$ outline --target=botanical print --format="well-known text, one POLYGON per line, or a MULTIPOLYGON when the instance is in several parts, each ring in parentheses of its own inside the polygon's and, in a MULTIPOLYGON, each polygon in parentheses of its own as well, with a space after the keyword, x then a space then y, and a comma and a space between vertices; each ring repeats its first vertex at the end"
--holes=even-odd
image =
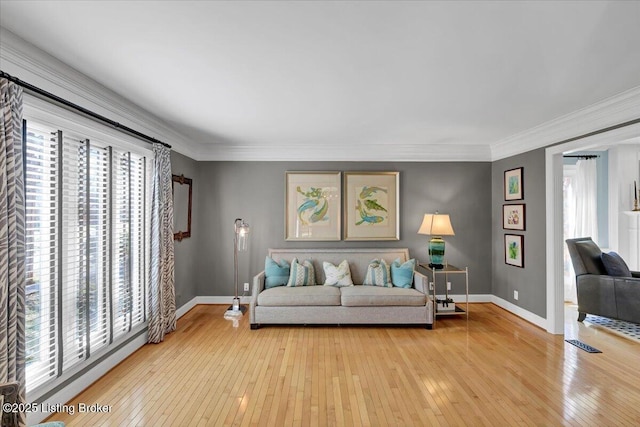
POLYGON ((323 241, 340 240, 341 212, 341 172, 304 172, 289 172, 285 174, 286 183, 285 212, 285 240, 323 241))
POLYGON ((521 167, 519 168, 512 169, 504 172, 504 194, 505 192, 504 200, 524 200, 523 185, 523 168, 521 167))
POLYGON ((379 172, 366 171, 362 172, 345 172, 344 178, 344 192, 346 196, 344 201, 345 229, 344 239, 354 241, 399 240, 399 172, 379 172))
POLYGON ((386 187, 372 186, 364 186, 360 187, 356 187, 356 192, 358 196, 356 202, 357 220, 355 226, 366 225, 386 225, 388 221, 388 190, 386 187))
POLYGON ((523 245, 524 237, 520 235, 516 235, 506 234, 505 237, 505 260, 506 264, 511 265, 522 268, 524 267, 524 252, 523 245))
POLYGON ((520 190, 519 189, 519 177, 517 176, 510 176, 508 180, 508 191, 510 195, 518 195, 520 190))
POLYGON ((506 205, 506 203, 503 207, 503 229, 521 230, 525 230, 525 204, 506 205))
POLYGON ((520 224, 520 222, 519 209, 512 209, 507 212, 507 215, 506 220, 508 225, 512 225, 516 226, 520 224))
POLYGON ((328 199, 329 195, 335 192, 336 188, 322 187, 306 187, 296 186, 297 198, 297 212, 298 218, 302 225, 328 225, 330 219, 328 214, 329 208, 329 203, 328 199))
POLYGON ((508 245, 508 256, 510 260, 516 261, 519 257, 520 249, 518 243, 515 241, 511 241, 508 245))

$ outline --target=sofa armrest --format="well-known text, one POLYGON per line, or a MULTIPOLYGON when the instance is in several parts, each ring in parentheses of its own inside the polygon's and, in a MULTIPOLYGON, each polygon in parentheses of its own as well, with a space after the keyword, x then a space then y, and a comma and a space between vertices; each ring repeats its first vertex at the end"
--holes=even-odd
POLYGON ((264 290, 265 274, 266 272, 262 271, 255 276, 254 275, 253 282, 252 292, 251 294, 249 311, 250 317, 250 323, 253 324, 255 317, 255 307, 257 306, 258 294, 264 290))
POLYGON ((251 297, 251 301, 257 303, 257 298, 259 293, 263 291, 265 288, 265 273, 266 272, 262 271, 255 276, 254 275, 251 297))
POLYGON ((414 288, 419 291, 427 295, 427 297, 429 296, 428 287, 428 278, 423 274, 415 270, 414 275, 414 288))

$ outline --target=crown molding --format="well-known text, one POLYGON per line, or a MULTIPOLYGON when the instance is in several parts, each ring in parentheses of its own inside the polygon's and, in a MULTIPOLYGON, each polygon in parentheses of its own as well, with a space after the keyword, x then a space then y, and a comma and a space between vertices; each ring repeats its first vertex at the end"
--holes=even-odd
POLYGON ((219 145, 214 144, 205 146, 198 154, 198 160, 216 161, 355 161, 371 162, 378 161, 414 162, 432 162, 455 161, 469 162, 490 161, 490 150, 488 145, 472 145, 428 144, 424 145, 416 144, 393 144, 325 145, 301 148, 294 145, 271 145, 267 146, 247 145, 219 145))
POLYGON ((172 149, 193 158, 198 153, 194 146, 188 143, 188 139, 161 120, 144 109, 62 62, 4 28, 0 26, 0 62, 2 70, 20 79, 91 110, 95 111, 111 119, 172 145, 172 149))
POLYGON ((640 118, 640 85, 633 88, 589 106, 509 137, 491 145, 491 161, 502 159, 536 149, 554 145, 565 140, 640 118))

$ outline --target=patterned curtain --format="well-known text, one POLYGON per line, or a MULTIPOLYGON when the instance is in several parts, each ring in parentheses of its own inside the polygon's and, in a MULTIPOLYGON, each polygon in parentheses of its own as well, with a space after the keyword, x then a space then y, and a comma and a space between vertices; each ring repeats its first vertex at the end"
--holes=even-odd
POLYGON ((151 238, 151 277, 148 301, 149 305, 148 343, 158 343, 164 340, 164 335, 176 329, 176 311, 174 277, 173 209, 172 184, 172 178, 170 158, 170 150, 160 144, 153 144, 154 162, 152 185, 151 238))
MULTIPOLYGON (((25 262, 25 205, 22 144, 22 88, 3 78, 0 81, 0 144, 0 327, 0 383, 17 382, 19 386, 18 402, 25 402, 25 291, 26 285, 25 262)), ((26 425, 25 412, 18 414, 18 426, 26 425)))

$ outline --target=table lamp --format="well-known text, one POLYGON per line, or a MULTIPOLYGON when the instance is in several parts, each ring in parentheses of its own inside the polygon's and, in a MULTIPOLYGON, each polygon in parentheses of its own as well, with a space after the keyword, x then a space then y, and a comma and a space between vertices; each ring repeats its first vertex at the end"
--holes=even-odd
POLYGON ((432 236, 429 242, 428 251, 430 258, 430 262, 429 266, 432 268, 441 269, 444 265, 445 242, 441 236, 451 236, 455 234, 451 224, 449 214, 439 214, 436 210, 435 214, 425 214, 421 225, 418 231, 418 234, 430 235, 432 236))

